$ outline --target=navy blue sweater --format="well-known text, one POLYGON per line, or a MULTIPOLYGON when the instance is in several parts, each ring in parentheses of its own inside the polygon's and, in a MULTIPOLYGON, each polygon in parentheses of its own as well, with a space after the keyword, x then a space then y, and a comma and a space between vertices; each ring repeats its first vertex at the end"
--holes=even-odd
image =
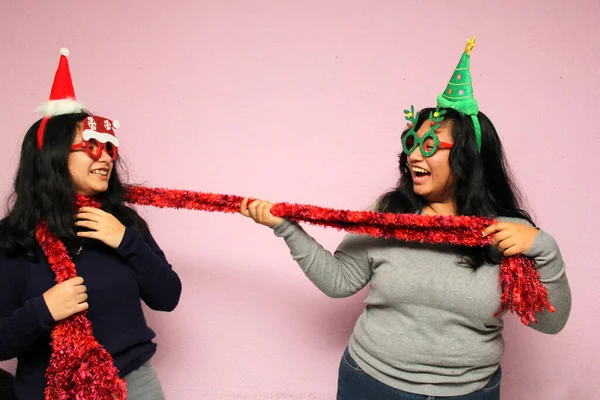
MULTIPOLYGON (((152 357, 156 350, 156 345, 152 340, 156 335, 147 325, 141 305, 141 299, 153 310, 170 311, 175 308, 180 298, 181 284, 179 277, 172 269, 161 250, 151 236, 145 237, 128 226, 120 246, 115 250, 96 240, 86 239, 83 243, 83 250, 74 260, 78 275, 84 278, 84 284, 87 288, 89 309, 87 315, 92 324, 94 337, 110 352, 122 378, 152 357)), ((43 293, 55 284, 55 277, 40 249, 38 249, 39 264, 23 258, 9 258, 0 251, 0 361, 17 357, 18 361, 15 383, 15 391, 19 399, 42 400, 46 382, 45 373, 51 353, 50 334, 54 321, 43 298, 43 293)))

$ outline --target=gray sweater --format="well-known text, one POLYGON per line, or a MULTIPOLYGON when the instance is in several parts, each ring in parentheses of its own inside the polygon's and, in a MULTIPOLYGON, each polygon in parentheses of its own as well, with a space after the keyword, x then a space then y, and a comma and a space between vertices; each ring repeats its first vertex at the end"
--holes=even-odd
MULTIPOLYGON (((409 392, 435 396, 453 396, 467 394, 484 387, 498 367, 504 349, 502 316, 492 316, 500 307, 500 291, 498 283, 498 265, 485 265, 477 269, 457 265, 458 256, 450 246, 407 243, 393 239, 375 238, 364 235, 346 235, 334 255, 323 248, 296 223, 285 220, 274 228, 275 235, 284 238, 293 256, 310 280, 329 297, 346 297, 356 293, 370 282, 364 310, 357 322, 349 342, 349 351, 358 364, 365 372, 389 386, 409 392)), ((532 328, 545 333, 556 333, 562 329, 568 318, 571 305, 571 297, 563 260, 555 240, 541 229, 527 255, 535 259, 537 269, 557 311, 553 313, 546 312, 536 315, 538 324, 531 323, 532 328)), ((499 218, 499 220, 527 223, 519 220, 499 218)))

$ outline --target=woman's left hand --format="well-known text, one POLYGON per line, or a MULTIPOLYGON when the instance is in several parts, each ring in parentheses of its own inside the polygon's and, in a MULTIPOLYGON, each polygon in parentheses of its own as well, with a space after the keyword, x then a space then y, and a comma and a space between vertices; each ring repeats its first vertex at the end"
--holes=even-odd
POLYGON ((89 207, 83 207, 79 209, 79 213, 75 215, 76 221, 74 225, 85 228, 90 229, 90 231, 82 231, 77 233, 77 237, 88 238, 99 240, 115 250, 119 246, 123 238, 125 231, 125 226, 116 218, 111 214, 97 208, 89 207))
POLYGON ((526 253, 532 245, 538 233, 538 229, 524 224, 507 222, 498 222, 487 227, 483 232, 483 237, 487 236, 491 234, 495 234, 492 240, 492 245, 496 246, 504 256, 513 256, 513 255, 526 253))

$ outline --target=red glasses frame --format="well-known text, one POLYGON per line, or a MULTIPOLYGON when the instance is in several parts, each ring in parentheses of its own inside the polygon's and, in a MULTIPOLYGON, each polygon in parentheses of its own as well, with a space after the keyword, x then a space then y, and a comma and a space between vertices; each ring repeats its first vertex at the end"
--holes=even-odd
POLYGON ((97 160, 102 156, 102 152, 104 151, 110 156, 112 161, 115 161, 118 157, 118 147, 111 143, 110 142, 106 143, 99 142, 93 138, 88 141, 83 141, 79 143, 72 145, 70 151, 76 151, 84 149, 86 152, 92 159, 97 160), (95 147, 95 152, 93 148, 93 147, 95 147))

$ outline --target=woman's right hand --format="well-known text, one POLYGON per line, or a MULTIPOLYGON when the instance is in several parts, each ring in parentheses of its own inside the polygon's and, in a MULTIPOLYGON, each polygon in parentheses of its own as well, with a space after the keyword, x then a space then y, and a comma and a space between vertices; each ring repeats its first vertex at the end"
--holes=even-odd
POLYGON ((83 284, 83 278, 79 277, 75 277, 55 285, 44 293, 43 297, 52 316, 55 321, 59 321, 77 313, 88 309, 86 288, 83 284))
POLYGON ((270 211, 274 204, 267 201, 256 199, 251 200, 248 206, 249 199, 245 197, 241 204, 240 213, 245 216, 253 219, 257 223, 273 228, 282 222, 283 218, 273 216, 270 211))

